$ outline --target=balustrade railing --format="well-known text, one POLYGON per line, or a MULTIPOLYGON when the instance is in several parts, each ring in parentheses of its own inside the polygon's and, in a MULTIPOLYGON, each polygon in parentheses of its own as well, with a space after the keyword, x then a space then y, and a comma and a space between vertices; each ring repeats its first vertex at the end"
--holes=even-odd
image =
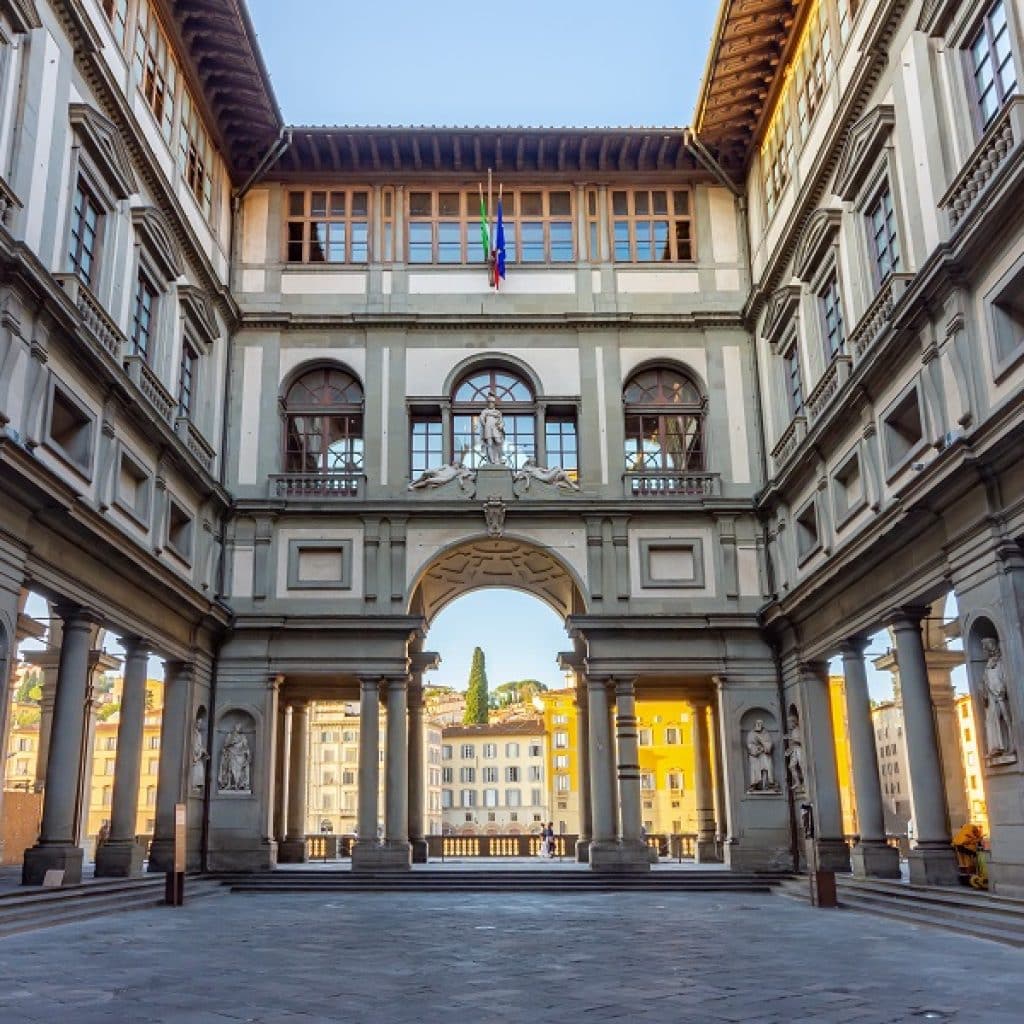
POLYGON ((829 402, 838 392, 849 376, 852 359, 846 355, 837 355, 829 365, 806 401, 806 411, 809 422, 814 423, 819 417, 829 402))
POLYGON ((57 282, 73 303, 81 316, 83 325, 97 344, 118 362, 126 339, 117 324, 109 315, 86 285, 74 274, 63 273, 55 275, 57 282))
POLYGON ((291 499, 316 499, 327 500, 359 497, 364 486, 365 474, 354 473, 336 473, 314 474, 304 473, 274 474, 269 477, 270 496, 291 499))
POLYGON ((699 499, 718 495, 720 491, 720 476, 715 473, 660 471, 626 472, 624 478, 625 495, 638 497, 699 499))
POLYGON ((772 450, 771 454, 776 470, 780 469, 789 459, 796 450, 800 442, 806 435, 807 418, 802 415, 796 415, 792 420, 772 450))
POLYGON ((306 852, 308 861, 327 861, 351 858, 353 846, 355 842, 355 836, 333 834, 315 833, 306 835, 306 852))
POLYGON ((175 429, 178 436, 197 460, 207 472, 212 472, 213 465, 216 454, 215 449, 204 437, 188 416, 178 416, 175 422, 175 429))
POLYGON ((975 150, 940 201, 939 206, 947 211, 951 230, 955 229, 976 205, 999 170, 1024 141, 1024 97, 1016 96, 1008 102, 986 131, 975 150))
POLYGON ((0 175, 0 224, 6 226, 10 226, 12 218, 12 212, 22 207, 21 201, 5 179, 0 175))
POLYGON ((847 343, 847 348, 855 365, 862 361, 889 326, 896 306, 908 287, 913 275, 896 273, 888 277, 852 332, 847 343))
POLYGON ((124 358, 124 366, 129 377, 138 388, 154 410, 166 423, 172 424, 175 405, 174 398, 163 385, 147 361, 139 355, 130 355, 124 358))

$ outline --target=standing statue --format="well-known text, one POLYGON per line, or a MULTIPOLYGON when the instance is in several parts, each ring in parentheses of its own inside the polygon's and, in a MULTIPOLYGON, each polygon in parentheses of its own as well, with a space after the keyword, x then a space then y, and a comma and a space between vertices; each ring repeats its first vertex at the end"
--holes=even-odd
POLYGON ((505 440, 505 432, 503 416, 496 403, 496 396, 492 393, 487 396, 487 404, 478 416, 480 438, 484 451, 486 462, 496 466, 504 464, 503 447, 505 440))
POLYGON ((206 762, 210 759, 207 751, 205 733, 206 713, 204 708, 200 708, 195 717, 192 734, 191 757, 190 786, 194 792, 202 792, 205 786, 206 770, 206 762))
POLYGON ((523 491, 529 491, 531 480, 536 480, 542 483, 551 485, 563 490, 579 491, 580 487, 571 479, 562 467, 556 466, 548 468, 539 466, 532 456, 526 459, 521 469, 514 474, 513 483, 523 482, 523 491))
POLYGON ((802 733, 798 714, 794 705, 791 710, 787 720, 788 726, 788 734, 785 740, 786 747, 785 756, 789 775, 791 789, 802 790, 805 784, 803 758, 802 733))
POLYGON ((407 486, 409 490, 417 490, 440 487, 451 481, 457 480, 462 491, 468 491, 475 476, 475 471, 456 462, 446 465, 427 469, 407 486))
POLYGON ((982 640, 982 646, 987 658, 984 675, 985 730, 988 756, 997 756, 1012 753, 1013 749, 1011 719, 1005 675, 1000 647, 996 639, 988 638, 982 640))
POLYGON ((247 792, 251 790, 250 781, 251 751, 249 742, 240 724, 236 724, 225 738, 221 752, 218 774, 218 787, 220 791, 247 792))
POLYGON ((746 736, 746 746, 750 768, 750 779, 749 790, 768 791, 777 789, 772 762, 774 742, 765 728, 763 720, 758 719, 746 736))

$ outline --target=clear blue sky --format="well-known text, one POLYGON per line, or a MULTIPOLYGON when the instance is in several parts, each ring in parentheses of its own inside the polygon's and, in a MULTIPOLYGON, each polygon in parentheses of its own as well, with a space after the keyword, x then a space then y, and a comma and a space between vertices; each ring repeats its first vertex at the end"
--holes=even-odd
POLYGON ((291 123, 490 125, 689 125, 717 11, 718 0, 526 0, 498 6, 460 0, 393 0, 383 3, 340 3, 336 0, 247 0, 283 115, 291 123))

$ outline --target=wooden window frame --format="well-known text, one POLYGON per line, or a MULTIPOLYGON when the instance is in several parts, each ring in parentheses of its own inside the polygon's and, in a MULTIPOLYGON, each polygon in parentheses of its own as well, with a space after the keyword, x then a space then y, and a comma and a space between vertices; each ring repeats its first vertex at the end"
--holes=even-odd
POLYGON ((697 249, 695 235, 694 190, 687 185, 677 186, 623 187, 609 186, 607 190, 607 207, 609 219, 609 239, 612 261, 618 264, 653 266, 665 264, 690 264, 695 262, 697 249), (668 243, 670 255, 668 259, 640 259, 638 250, 637 225, 642 223, 652 226, 652 245, 654 223, 663 220, 668 221, 668 243), (654 210, 654 193, 663 193, 666 199, 666 214, 650 212, 637 214, 636 210, 637 196, 646 192, 648 211, 654 210), (627 223, 628 229, 629 260, 619 259, 616 235, 616 223, 627 223), (682 256, 679 251, 678 227, 683 224, 687 225, 688 235, 686 242, 689 248, 688 255, 682 256), (627 195, 627 211, 624 215, 615 213, 615 196, 621 192, 627 195), (675 201, 677 192, 685 195, 686 212, 681 215, 675 211, 675 201))
POLYGON ((795 60, 795 83, 797 118, 802 136, 806 135, 825 97, 832 60, 832 49, 828 16, 823 6, 820 2, 809 18, 795 60))
MULTIPOLYGON (((288 391, 282 398, 283 425, 281 455, 283 471, 287 473, 318 475, 346 474, 357 475, 365 472, 365 390, 356 375, 341 366, 321 365, 308 367, 291 381, 288 391), (318 465, 314 469, 304 465, 292 467, 289 463, 290 456, 300 458, 306 450, 305 446, 292 452, 289 444, 291 420, 299 417, 307 419, 317 418, 321 421, 320 436, 324 437, 324 421, 328 419, 346 420, 346 432, 340 436, 350 442, 359 441, 358 445, 350 445, 350 465, 338 469, 329 465, 330 451, 327 443, 321 443, 317 458, 318 465), (289 401, 292 391, 304 378, 315 373, 329 374, 333 372, 344 374, 360 391, 359 401, 323 403, 319 404, 294 400, 289 401)), ((294 435, 303 438, 316 436, 307 430, 294 435)))
POLYGON ((656 365, 639 369, 630 376, 623 387, 624 468, 626 473, 643 474, 703 473, 708 471, 707 424, 707 399, 696 381, 682 370, 674 367, 656 365), (679 402, 657 401, 630 401, 626 396, 626 392, 637 378, 652 371, 662 374, 670 374, 687 382, 699 396, 696 401, 679 402), (690 435, 686 432, 673 434, 668 428, 670 417, 695 421, 697 430, 697 443, 695 449, 689 442, 684 448, 686 466, 676 466, 671 463, 671 445, 667 442, 670 436, 680 437, 685 441, 690 435), (644 421, 657 420, 658 465, 649 465, 642 444, 637 450, 631 450, 628 443, 638 435, 630 435, 627 423, 633 418, 639 419, 640 437, 645 437, 644 421), (641 457, 641 465, 631 464, 630 458, 641 457))
POLYGON ((182 178, 208 221, 213 217, 216 180, 216 167, 215 150, 202 118, 200 111, 189 90, 183 85, 181 95, 179 125, 179 170, 182 178))
POLYGON ((127 35, 127 28, 130 4, 129 0, 100 0, 100 7, 120 47, 124 46, 127 35))
POLYGON ((138 88, 152 113, 166 142, 172 143, 176 120, 178 83, 182 80, 182 72, 173 47, 156 10, 153 0, 138 0, 133 60, 138 88))
POLYGON ((530 457, 538 458, 538 419, 539 405, 533 384, 523 372, 500 365, 477 365, 461 374, 451 391, 451 415, 447 440, 452 454, 452 460, 475 469, 483 464, 477 441, 478 419, 480 411, 486 406, 486 399, 476 400, 460 399, 456 397, 459 390, 466 382, 485 374, 490 375, 492 390, 496 374, 505 374, 513 378, 526 388, 530 396, 529 401, 511 401, 498 395, 499 406, 505 420, 506 430, 506 458, 515 469, 522 469, 522 464, 516 457, 517 452, 523 461, 530 457), (457 451, 456 438, 465 435, 457 430, 456 420, 470 417, 470 433, 475 441, 468 450, 457 451), (524 448, 514 449, 518 438, 525 441, 526 435, 515 429, 516 425, 514 418, 532 421, 532 452, 524 448))
POLYGON ((871 260, 872 276, 876 289, 880 289, 892 274, 901 272, 903 253, 896 201, 889 174, 885 172, 864 208, 871 260), (879 241, 882 236, 876 228, 875 213, 880 210, 884 215, 883 220, 885 240, 885 246, 880 248, 879 241), (883 270, 883 258, 889 262, 888 268, 883 270))
POLYGON ((289 265, 317 266, 322 265, 367 267, 373 259, 373 246, 372 242, 373 220, 372 210, 374 189, 368 185, 343 185, 338 187, 288 187, 284 188, 285 228, 282 242, 284 262, 289 265), (327 230, 324 259, 311 259, 314 223, 325 225, 327 230), (355 247, 352 228, 362 224, 364 231, 365 259, 353 259, 352 254, 355 247), (343 229, 343 259, 331 259, 333 224, 343 229), (353 213, 353 195, 365 195, 365 214, 353 213), (323 215, 313 214, 314 198, 318 195, 324 195, 323 215), (335 196, 343 196, 343 213, 333 213, 335 196), (291 225, 302 225, 301 239, 291 238, 291 225), (302 196, 302 214, 294 213, 294 197, 302 196), (300 258, 294 258, 297 246, 301 246, 300 258))
POLYGON ((1017 53, 1013 6, 1005 0, 992 0, 986 5, 973 30, 968 35, 963 47, 972 103, 972 114, 980 136, 996 117, 1009 97, 1019 94, 1021 85, 1017 53), (974 47, 982 38, 986 42, 985 56, 992 66, 992 86, 995 90, 996 102, 990 114, 986 117, 982 104, 983 93, 979 90, 977 76, 980 66, 975 60, 974 47), (1002 68, 996 66, 996 41, 1000 34, 992 32, 992 13, 1001 5, 1004 22, 1003 30, 1009 43, 1008 55, 1003 67, 1008 63, 1013 73, 1013 85, 1007 90, 1000 75, 1002 68))

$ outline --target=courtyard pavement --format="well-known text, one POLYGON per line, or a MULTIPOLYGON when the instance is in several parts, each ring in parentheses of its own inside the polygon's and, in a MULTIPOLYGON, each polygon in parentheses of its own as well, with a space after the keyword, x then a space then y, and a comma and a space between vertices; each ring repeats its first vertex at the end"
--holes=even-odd
POLYGON ((1019 1024, 1024 1018, 1024 951, 848 911, 820 911, 776 894, 336 894, 225 895, 197 900, 180 909, 162 908, 113 915, 0 940, 0 1021, 57 1024, 232 1024, 239 1021, 266 1024, 436 1024, 584 1022, 815 1024, 918 1024, 927 1020, 998 1024, 1019 1024))

